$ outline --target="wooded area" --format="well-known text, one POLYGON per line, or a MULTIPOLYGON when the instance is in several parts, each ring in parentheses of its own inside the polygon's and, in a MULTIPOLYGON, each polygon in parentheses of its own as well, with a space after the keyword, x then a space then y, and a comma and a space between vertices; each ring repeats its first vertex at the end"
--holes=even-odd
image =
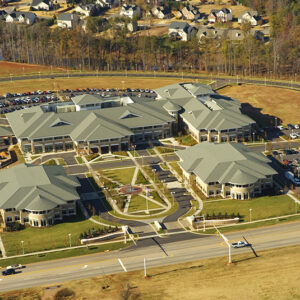
POLYGON ((90 70, 147 70, 166 71, 170 70, 179 71, 203 71, 233 75, 256 76, 265 76, 269 78, 285 77, 294 80, 300 71, 300 1, 294 0, 263 0, 249 1, 245 0, 245 4, 269 16, 271 27, 270 41, 266 44, 256 39, 249 33, 250 27, 246 25, 242 28, 246 34, 246 38, 239 42, 233 42, 226 40, 207 40, 204 44, 199 42, 196 38, 189 42, 175 41, 167 36, 158 37, 154 36, 139 36, 122 29, 114 29, 113 38, 98 36, 90 32, 85 32, 80 28, 73 30, 57 29, 51 29, 47 26, 47 22, 41 22, 28 26, 0 22, 0 48, 3 58, 10 61, 67 67, 71 69, 90 70))

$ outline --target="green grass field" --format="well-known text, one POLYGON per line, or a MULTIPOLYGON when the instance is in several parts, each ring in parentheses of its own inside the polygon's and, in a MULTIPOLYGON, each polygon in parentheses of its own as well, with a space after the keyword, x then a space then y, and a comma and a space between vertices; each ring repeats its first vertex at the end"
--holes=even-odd
MULTIPOLYGON (((146 210, 146 200, 144 197, 137 195, 138 196, 133 196, 131 199, 128 211, 131 212, 139 211, 142 210, 146 210)), ((148 201, 148 209, 158 209, 162 207, 150 201, 148 201)))
POLYGON ((82 158, 83 157, 77 156, 75 158, 78 163, 79 164, 83 164, 84 162, 82 158))
MULTIPOLYGON (((214 213, 216 216, 220 213, 224 214, 239 213, 243 221, 247 222, 250 221, 250 209, 252 209, 251 213, 252 221, 257 220, 265 219, 266 218, 275 217, 292 214, 296 213, 296 208, 295 203, 292 199, 285 195, 278 196, 266 196, 244 201, 234 200, 222 200, 214 202, 204 202, 204 207, 202 212, 205 216, 207 214, 211 215, 214 213)), ((300 211, 300 206, 297 210, 300 211)))
POLYGON ((72 246, 80 245, 79 238, 79 234, 93 228, 103 228, 102 226, 95 224, 88 220, 83 219, 81 216, 71 217, 65 218, 64 223, 57 224, 51 227, 45 228, 37 228, 29 227, 23 230, 1 234, 2 239, 8 256, 21 254, 22 251, 21 246, 21 241, 24 241, 24 245, 25 253, 61 248, 69 246, 69 238, 68 234, 71 233, 71 242, 72 246))
POLYGON ((138 173, 137 178, 135 183, 138 184, 147 184, 149 183, 141 172, 142 171, 138 171, 138 173))
POLYGON ((125 168, 121 169, 111 170, 104 171, 104 175, 111 179, 120 183, 121 184, 126 185, 131 183, 132 179, 135 169, 135 167, 131 167, 129 168, 125 168))

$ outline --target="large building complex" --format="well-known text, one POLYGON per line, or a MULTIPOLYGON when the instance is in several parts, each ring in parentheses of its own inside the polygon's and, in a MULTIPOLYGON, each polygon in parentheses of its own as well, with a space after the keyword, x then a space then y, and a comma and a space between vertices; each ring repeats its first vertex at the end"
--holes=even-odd
POLYGON ((163 101, 170 101, 174 104, 181 107, 180 113, 180 117, 190 133, 198 142, 207 141, 217 142, 240 141, 250 139, 251 135, 252 127, 255 123, 253 120, 241 112, 241 106, 240 102, 234 99, 220 95, 213 91, 210 86, 201 84, 181 83, 183 84, 176 84, 163 87, 156 90, 158 100, 163 101))
POLYGON ((176 135, 179 128, 184 127, 199 142, 203 141, 224 142, 245 140, 249 139, 254 121, 241 112, 241 105, 239 101, 219 95, 212 90, 209 86, 201 84, 183 83, 163 87, 156 90, 157 98, 119 97, 113 97, 109 98, 98 95, 82 95, 71 98, 73 102, 45 105, 11 113, 6 116, 23 152, 39 153, 73 149, 104 153, 115 151, 126 150, 133 144, 148 140, 164 138, 176 135))
POLYGON ((42 165, 40 166, 21 164, 0 172, 0 211, 5 224, 12 222, 18 222, 36 227, 52 225, 57 221, 62 220, 64 216, 76 215, 76 201, 80 198, 76 189, 81 185, 75 176, 68 176, 62 166, 48 166, 42 165))
POLYGON ((214 143, 204 142, 183 150, 176 152, 180 159, 179 164, 183 172, 185 180, 191 183, 195 183, 207 197, 213 197, 217 196, 228 197, 235 199, 245 200, 256 196, 260 194, 265 190, 272 188, 273 184, 273 175, 278 173, 269 165, 270 160, 262 154, 254 152, 244 145, 239 143, 214 143))

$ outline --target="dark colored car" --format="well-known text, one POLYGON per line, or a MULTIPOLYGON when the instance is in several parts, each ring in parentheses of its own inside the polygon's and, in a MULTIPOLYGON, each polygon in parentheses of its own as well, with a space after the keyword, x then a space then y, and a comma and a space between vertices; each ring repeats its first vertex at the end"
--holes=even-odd
POLYGON ((15 269, 12 268, 2 271, 2 275, 5 276, 15 274, 15 269))

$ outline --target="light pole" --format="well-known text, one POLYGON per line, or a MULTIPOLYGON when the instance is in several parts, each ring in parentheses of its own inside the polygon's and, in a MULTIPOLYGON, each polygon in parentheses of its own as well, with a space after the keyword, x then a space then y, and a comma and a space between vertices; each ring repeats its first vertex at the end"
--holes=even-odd
POLYGON ((275 126, 277 129, 277 117, 275 117, 275 126))
POLYGON ((24 254, 24 241, 22 239, 21 243, 23 252, 23 256, 24 254))
POLYGON ((124 92, 124 85, 125 81, 122 81, 122 89, 124 92))
POLYGON ((249 209, 250 217, 250 223, 252 220, 252 208, 249 209))
POLYGON ((68 234, 69 238, 69 242, 70 248, 72 246, 71 243, 71 233, 68 234))
POLYGON ((252 142, 254 142, 255 138, 255 133, 253 131, 253 137, 252 142))
POLYGON ((156 170, 153 168, 152 167, 153 175, 153 181, 155 185, 155 174, 156 170))
POLYGON ((174 197, 175 193, 176 192, 171 192, 172 196, 173 204, 174 207, 174 201, 175 195, 174 197))

